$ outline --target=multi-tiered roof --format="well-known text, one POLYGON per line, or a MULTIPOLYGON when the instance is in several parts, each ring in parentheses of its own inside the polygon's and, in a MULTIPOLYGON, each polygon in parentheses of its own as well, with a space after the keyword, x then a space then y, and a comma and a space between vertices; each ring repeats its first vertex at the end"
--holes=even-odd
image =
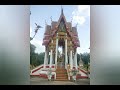
POLYGON ((47 45, 49 44, 50 40, 50 38, 54 36, 54 34, 55 36, 58 29, 59 23, 60 25, 61 20, 64 20, 66 29, 67 32, 72 39, 72 43, 74 44, 74 47, 80 47, 80 44, 78 36, 77 28, 76 27, 72 27, 72 23, 71 22, 67 22, 64 15, 63 10, 62 8, 60 17, 58 21, 53 21, 52 20, 51 25, 46 25, 45 30, 43 41, 42 45, 48 46, 47 45))

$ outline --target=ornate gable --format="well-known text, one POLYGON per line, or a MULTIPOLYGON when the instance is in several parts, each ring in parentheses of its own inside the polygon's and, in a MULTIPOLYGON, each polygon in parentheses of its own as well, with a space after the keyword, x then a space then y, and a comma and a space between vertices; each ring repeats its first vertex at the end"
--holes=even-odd
POLYGON ((45 45, 45 46, 49 44, 50 40, 54 37, 56 37, 56 33, 59 32, 61 33, 61 31, 64 35, 66 32, 68 36, 74 45, 74 47, 80 47, 80 42, 78 37, 77 28, 76 27, 72 27, 72 26, 71 22, 67 22, 63 12, 63 9, 61 9, 61 14, 58 20, 58 23, 57 21, 53 21, 51 22, 51 26, 49 25, 46 26, 46 30, 44 34, 43 45, 45 45))

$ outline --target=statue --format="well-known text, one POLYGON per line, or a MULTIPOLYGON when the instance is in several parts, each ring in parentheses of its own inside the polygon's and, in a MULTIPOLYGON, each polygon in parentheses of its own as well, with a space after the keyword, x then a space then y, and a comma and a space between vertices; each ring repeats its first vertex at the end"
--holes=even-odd
POLYGON ((49 70, 48 68, 48 75, 47 73, 48 77, 48 81, 51 81, 52 73, 51 67, 49 70))
POLYGON ((78 72, 77 69, 74 68, 72 71, 72 77, 75 83, 76 80, 77 72, 78 72))

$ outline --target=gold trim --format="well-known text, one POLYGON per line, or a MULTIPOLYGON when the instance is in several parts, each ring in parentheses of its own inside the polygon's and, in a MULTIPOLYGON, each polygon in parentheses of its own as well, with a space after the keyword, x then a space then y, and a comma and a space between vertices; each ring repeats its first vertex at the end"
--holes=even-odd
POLYGON ((66 33, 64 32, 58 32, 58 35, 66 35, 66 33))

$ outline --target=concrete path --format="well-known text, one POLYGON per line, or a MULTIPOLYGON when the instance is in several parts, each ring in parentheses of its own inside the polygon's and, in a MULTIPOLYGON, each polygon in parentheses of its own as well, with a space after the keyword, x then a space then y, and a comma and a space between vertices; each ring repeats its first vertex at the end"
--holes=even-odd
POLYGON ((37 77, 32 78, 30 80, 30 84, 33 85, 90 85, 90 80, 88 79, 80 79, 75 82, 71 81, 49 81, 46 79, 41 78, 37 77))

